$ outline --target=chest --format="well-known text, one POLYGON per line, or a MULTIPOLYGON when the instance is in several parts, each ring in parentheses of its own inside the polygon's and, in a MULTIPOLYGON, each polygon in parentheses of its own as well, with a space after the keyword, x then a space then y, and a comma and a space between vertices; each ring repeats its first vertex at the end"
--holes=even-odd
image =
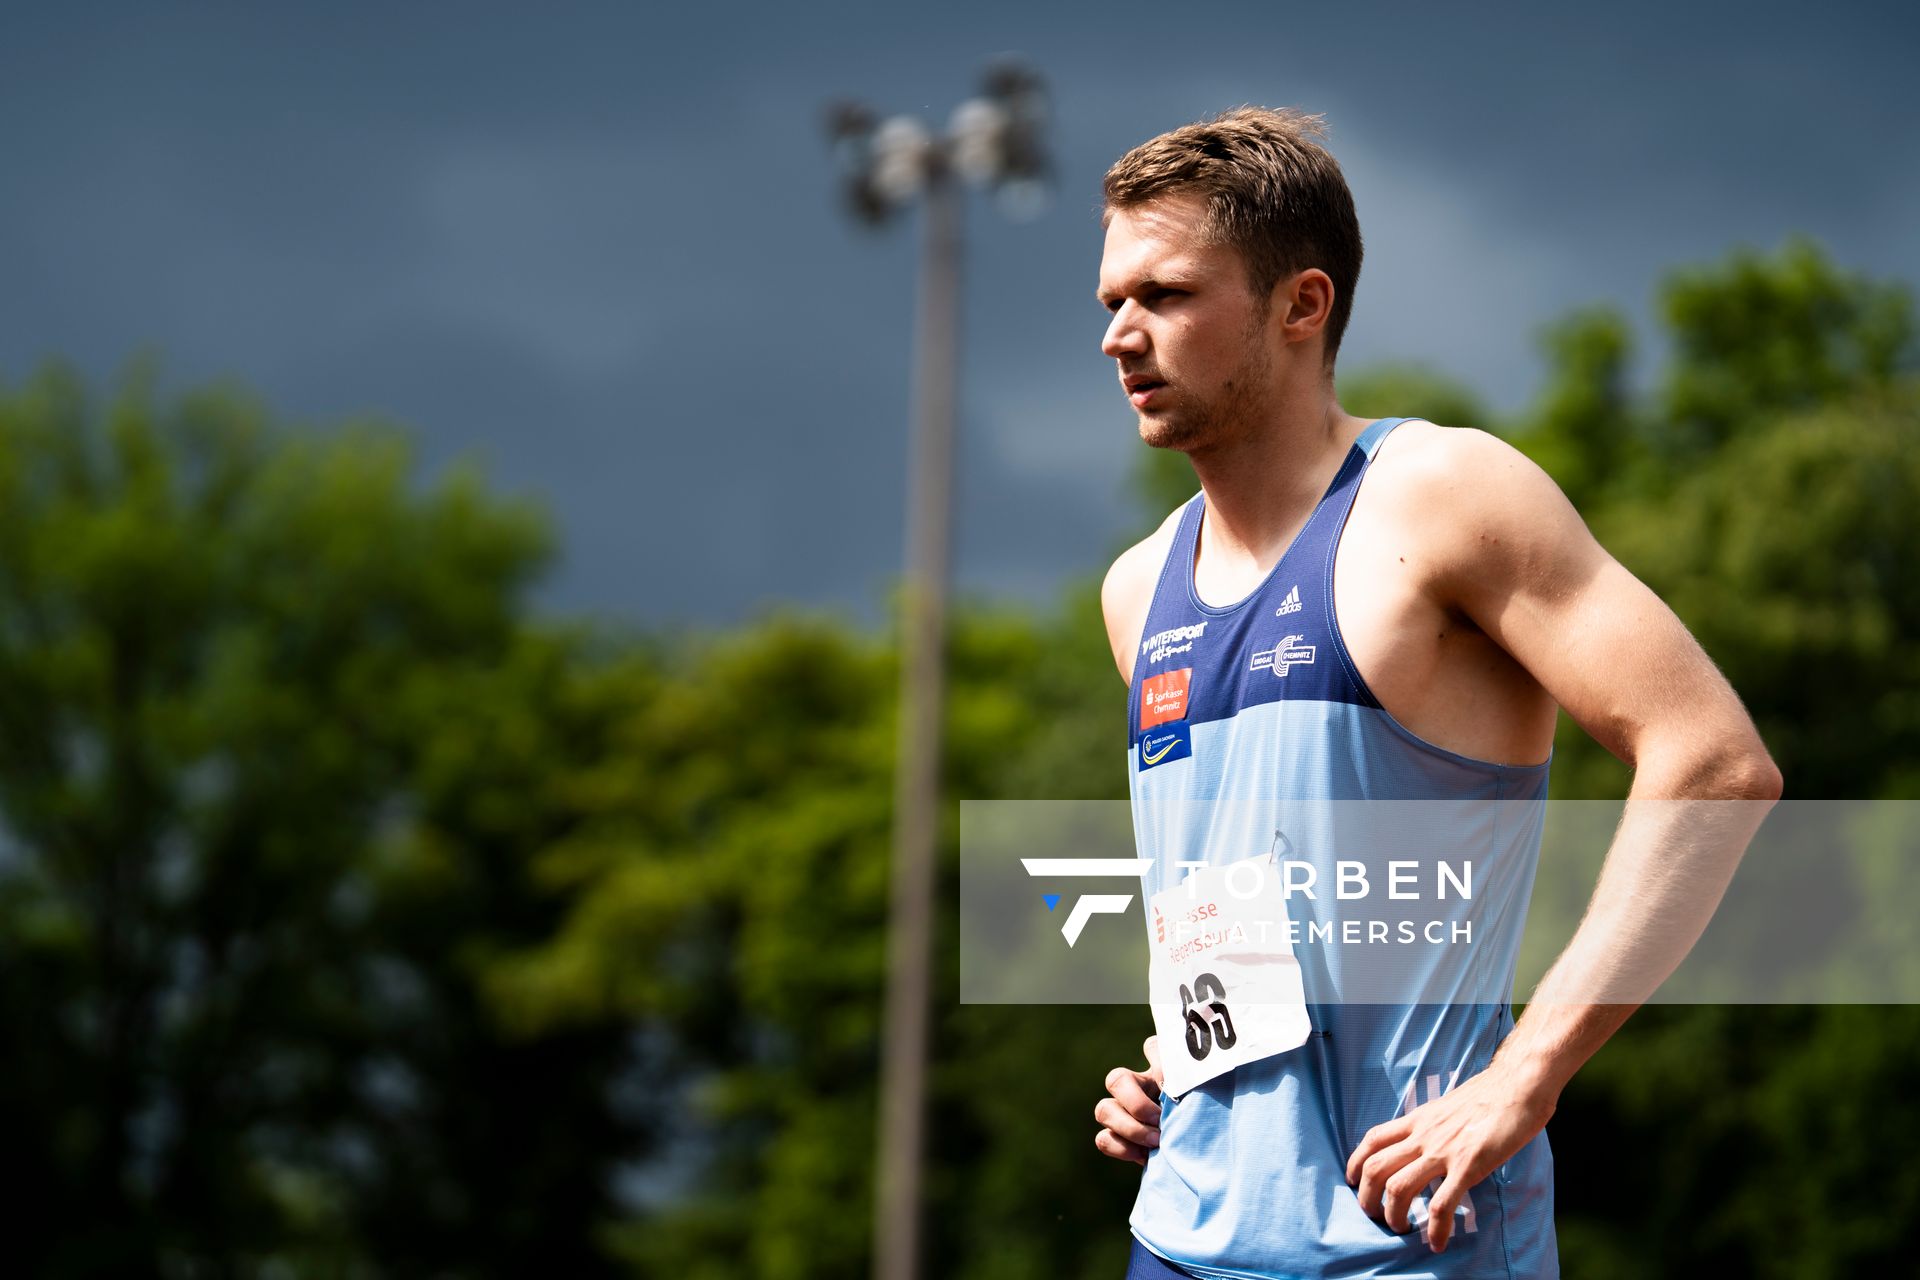
POLYGON ((1257 698, 1261 672, 1290 679, 1266 696, 1331 696, 1374 703, 1412 733, 1447 750, 1480 759, 1519 764, 1543 759, 1551 745, 1555 708, 1528 672, 1467 616, 1437 603, 1428 585, 1418 519, 1370 497, 1363 487, 1340 529, 1313 528, 1269 575, 1251 566, 1209 565, 1203 547, 1192 566, 1194 594, 1203 602, 1244 600, 1239 617, 1218 628, 1233 635, 1234 658, 1257 698), (1290 655, 1318 664, 1316 668, 1276 666, 1290 655))
MULTIPOLYGON (((1201 609, 1218 617, 1208 625, 1218 634, 1230 632, 1237 649, 1267 642, 1267 631, 1288 629, 1289 621, 1325 632, 1324 640, 1342 642, 1364 686, 1383 685, 1401 695, 1400 702, 1447 678, 1455 663, 1447 661, 1478 629, 1436 605, 1421 583, 1422 562, 1416 529, 1361 493, 1344 512, 1325 504, 1291 539, 1285 558, 1271 568, 1210 552, 1204 530, 1196 534, 1191 559, 1192 594, 1201 609)), ((1157 607, 1155 612, 1163 622, 1179 610, 1157 607)))

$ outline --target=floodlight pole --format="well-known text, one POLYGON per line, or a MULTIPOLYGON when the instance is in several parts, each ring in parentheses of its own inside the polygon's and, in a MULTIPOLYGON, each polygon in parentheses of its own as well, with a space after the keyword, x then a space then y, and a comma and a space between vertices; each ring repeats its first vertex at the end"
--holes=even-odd
POLYGON ((915 432, 909 494, 909 566, 903 592, 900 711, 895 794, 894 855, 890 892, 879 1143, 875 1174, 874 1276, 879 1280, 909 1280, 918 1275, 936 853, 939 839, 939 778, 945 680, 945 622, 950 561, 952 489, 960 315, 962 187, 937 163, 925 189, 924 235, 915 359, 915 432))
POLYGON ((1041 136, 1046 113, 1044 88, 1037 73, 1010 59, 988 69, 981 96, 960 104, 946 133, 936 137, 907 116, 882 121, 860 104, 842 102, 829 110, 828 131, 843 160, 850 210, 864 223, 879 224, 921 196, 925 206, 913 377, 914 422, 909 485, 906 576, 901 594, 900 687, 878 1133, 874 1166, 873 1273, 875 1280, 914 1280, 921 1272, 922 1198, 936 868, 940 833, 939 781, 945 687, 945 651, 960 334, 960 277, 965 180, 991 185, 1007 197, 1035 197, 1049 169, 1041 136))

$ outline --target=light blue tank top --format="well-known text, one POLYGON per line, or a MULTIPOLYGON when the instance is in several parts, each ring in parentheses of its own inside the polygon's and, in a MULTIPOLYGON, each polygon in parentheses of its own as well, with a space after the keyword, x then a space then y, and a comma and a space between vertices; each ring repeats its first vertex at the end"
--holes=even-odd
POLYGON ((1475 760, 1424 741, 1391 718, 1359 675, 1335 620, 1332 589, 1334 558, 1351 505, 1382 440, 1405 419, 1387 418, 1364 430, 1299 536, 1261 585, 1234 606, 1209 607, 1194 593, 1192 573, 1204 505, 1198 493, 1184 509, 1148 614, 1129 689, 1129 778, 1139 856, 1153 861, 1144 886, 1148 896, 1180 881, 1179 859, 1229 863, 1268 850, 1312 864, 1320 893, 1287 908, 1303 933, 1314 924, 1336 932, 1296 944, 1314 1031, 1304 1046, 1238 1068, 1163 1104, 1161 1145, 1149 1157, 1130 1222, 1134 1235, 1152 1251, 1201 1275, 1289 1280, 1330 1277, 1558 1277, 1552 1160, 1544 1131, 1468 1194, 1445 1252, 1433 1255, 1423 1241, 1424 1199, 1405 1236, 1366 1216, 1345 1179, 1346 1160, 1368 1130, 1483 1070, 1513 1024, 1508 1000, 1544 822, 1549 763, 1522 768, 1475 760), (1357 917, 1471 931, 1470 945, 1327 940, 1357 917), (1418 842, 1356 838, 1356 815, 1423 814, 1418 842), (1419 902, 1388 899, 1386 857, 1417 860, 1419 902), (1367 898, 1341 901, 1333 894, 1339 859, 1362 861, 1371 875, 1367 898), (1438 893, 1431 862, 1471 863, 1471 897, 1438 893), (1450 802, 1440 805, 1358 805, 1359 801, 1450 802))

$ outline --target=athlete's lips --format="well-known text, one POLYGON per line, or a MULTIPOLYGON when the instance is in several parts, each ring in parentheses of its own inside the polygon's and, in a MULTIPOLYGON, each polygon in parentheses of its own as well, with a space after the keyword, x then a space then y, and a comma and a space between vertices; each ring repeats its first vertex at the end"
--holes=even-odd
POLYGON ((1142 373, 1125 375, 1121 380, 1130 401, 1136 408, 1144 408, 1158 390, 1166 385, 1163 381, 1150 375, 1142 373))

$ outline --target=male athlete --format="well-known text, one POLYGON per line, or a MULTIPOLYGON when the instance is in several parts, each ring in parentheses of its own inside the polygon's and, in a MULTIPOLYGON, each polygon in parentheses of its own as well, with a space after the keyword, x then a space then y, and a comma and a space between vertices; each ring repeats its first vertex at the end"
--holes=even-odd
MULTIPOLYGON (((1534 807, 1534 818, 1457 836, 1479 860, 1471 903, 1445 896, 1425 908, 1481 929, 1470 947, 1405 948, 1431 984, 1467 965, 1485 998, 1349 1003, 1329 993, 1364 965, 1337 942, 1295 946, 1310 1030, 1298 1045, 1252 1058, 1173 1095, 1170 1053, 1189 1077, 1232 1040, 1222 1011, 1241 997, 1192 991, 1201 1040, 1149 1039, 1147 1071, 1116 1068, 1096 1109, 1098 1150, 1144 1166, 1134 1211, 1132 1277, 1558 1276, 1546 1124, 1567 1081, 1683 957, 1703 928, 1781 778, 1735 693, 1670 610, 1598 545, 1553 481, 1498 437, 1412 418, 1356 418, 1336 402, 1333 369, 1361 265, 1362 242, 1350 193, 1311 115, 1245 108, 1153 138, 1121 158, 1104 178, 1106 239, 1097 295, 1112 316, 1103 341, 1148 444, 1188 455, 1202 490, 1112 565, 1101 596, 1114 657, 1128 685, 1134 822, 1151 894, 1180 884, 1179 860, 1226 861, 1261 851, 1281 800, 1466 802, 1534 807), (1551 744, 1559 707, 1635 771, 1631 795, 1585 920, 1515 1025, 1509 1005, 1518 935, 1538 853, 1551 744)), ((1288 908, 1324 925, 1355 907, 1326 892, 1288 908)))

